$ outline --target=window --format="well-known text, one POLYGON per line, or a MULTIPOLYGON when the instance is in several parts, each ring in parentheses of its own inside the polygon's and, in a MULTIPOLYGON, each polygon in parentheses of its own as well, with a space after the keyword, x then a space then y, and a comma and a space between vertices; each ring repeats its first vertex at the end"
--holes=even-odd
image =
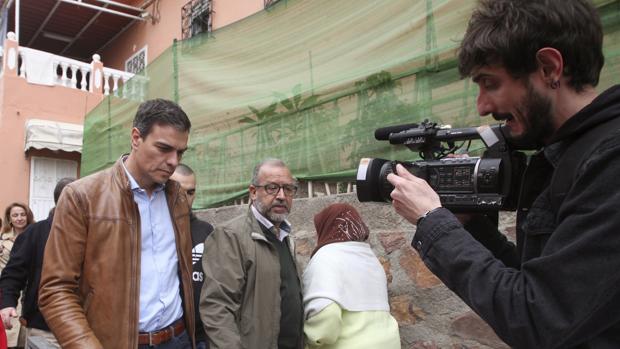
POLYGON ((130 73, 137 74, 143 71, 147 64, 147 46, 145 46, 134 54, 128 59, 126 60, 125 65, 125 71, 130 73))
POLYGON ((280 0, 264 0, 264 8, 266 9, 268 9, 272 6, 276 4, 280 0))
POLYGON ((212 31, 212 24, 211 20, 212 6, 211 0, 191 0, 182 7, 182 39, 187 39, 201 33, 212 31))
POLYGON ((30 182, 30 192, 29 201, 30 207, 33 212, 34 216, 37 221, 47 218, 50 210, 54 205, 53 192, 57 182, 62 178, 67 177, 77 178, 77 168, 78 164, 76 161, 39 157, 31 157, 30 182))

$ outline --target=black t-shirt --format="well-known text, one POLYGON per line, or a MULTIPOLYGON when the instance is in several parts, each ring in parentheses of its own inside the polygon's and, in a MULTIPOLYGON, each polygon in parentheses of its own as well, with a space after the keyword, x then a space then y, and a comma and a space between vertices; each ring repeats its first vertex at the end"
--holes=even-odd
POLYGON ((195 312, 196 316, 196 342, 206 341, 206 337, 203 324, 200 318, 199 306, 200 296, 204 278, 204 274, 202 264, 204 245, 206 239, 213 230, 213 226, 205 221, 199 219, 192 213, 190 220, 190 227, 192 238, 192 278, 194 289, 195 312))

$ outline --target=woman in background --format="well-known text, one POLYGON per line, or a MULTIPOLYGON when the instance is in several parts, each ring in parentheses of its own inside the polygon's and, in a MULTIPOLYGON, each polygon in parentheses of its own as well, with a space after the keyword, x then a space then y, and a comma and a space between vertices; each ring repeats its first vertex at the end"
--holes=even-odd
POLYGON ((341 203, 328 206, 313 218, 318 235, 317 246, 303 275, 304 289, 304 331, 308 348, 332 349, 336 348, 377 349, 400 349, 399 325, 391 315, 388 301, 387 280, 382 266, 366 241, 369 235, 369 230, 362 220, 355 208, 350 205, 341 203))
MULTIPOLYGON (((34 223, 33 213, 27 205, 15 202, 9 205, 5 210, 4 218, 2 228, 2 232, 0 235, 0 273, 8 262, 13 245, 16 237, 24 231, 28 225, 34 223)), ((7 342, 9 347, 24 346, 24 335, 20 335, 20 323, 18 318, 12 318, 11 321, 11 327, 7 326, 6 331, 7 342)), ((21 315, 21 298, 17 308, 18 317, 21 315)))
POLYGON ((26 229, 28 225, 34 223, 33 213, 27 205, 15 202, 9 205, 5 210, 2 231, 0 238, 0 272, 6 266, 15 238, 26 229))

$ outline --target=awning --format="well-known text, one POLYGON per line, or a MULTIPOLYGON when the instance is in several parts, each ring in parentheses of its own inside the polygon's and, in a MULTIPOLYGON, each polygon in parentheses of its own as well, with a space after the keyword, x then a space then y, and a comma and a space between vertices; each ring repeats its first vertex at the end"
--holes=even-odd
POLYGON ((82 152, 83 125, 59 122, 49 120, 31 119, 26 122, 25 151, 27 151, 31 148, 40 149, 60 150, 68 152, 82 152))

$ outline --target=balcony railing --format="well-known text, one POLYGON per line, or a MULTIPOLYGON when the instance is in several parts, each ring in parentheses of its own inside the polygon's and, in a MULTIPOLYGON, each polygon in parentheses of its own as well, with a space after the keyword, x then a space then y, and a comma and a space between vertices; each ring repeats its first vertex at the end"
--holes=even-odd
POLYGON ((4 54, 2 66, 5 74, 10 71, 31 83, 52 86, 58 86, 107 95, 113 94, 118 97, 139 100, 144 99, 148 79, 143 76, 105 67, 101 63, 99 55, 95 54, 92 62, 88 63, 30 48, 18 46, 13 33, 9 33, 5 42, 4 54))

